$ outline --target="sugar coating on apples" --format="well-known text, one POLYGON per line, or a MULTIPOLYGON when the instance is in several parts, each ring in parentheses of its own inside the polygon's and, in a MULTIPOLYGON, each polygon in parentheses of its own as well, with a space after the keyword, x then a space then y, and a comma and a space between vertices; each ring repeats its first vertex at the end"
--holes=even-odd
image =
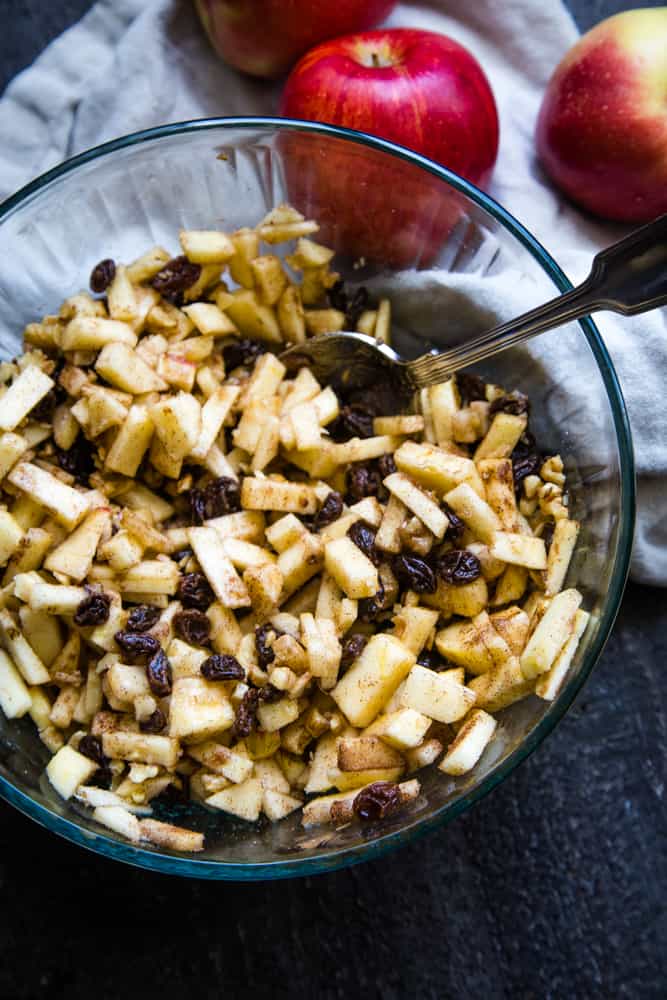
POLYGON ((0 366, 0 470, 4 501, 0 513, 0 551, 5 599, 0 614, 0 708, 8 719, 30 715, 52 757, 45 774, 59 796, 80 800, 98 823, 130 841, 190 852, 205 848, 191 805, 188 829, 160 819, 163 796, 177 796, 244 820, 280 820, 301 809, 303 826, 390 821, 421 795, 416 772, 432 763, 453 777, 472 770, 497 732, 496 712, 531 693, 553 700, 569 669, 588 618, 576 589, 563 589, 579 526, 570 518, 563 460, 541 454, 530 431, 527 399, 468 373, 418 394, 411 414, 388 413, 376 394, 337 394, 305 368, 290 373, 277 355, 284 344, 355 326, 386 341, 391 337, 391 305, 339 280, 332 251, 313 240, 318 224, 283 204, 250 230, 181 232, 179 255, 155 246, 127 265, 107 258, 92 269, 95 297, 82 291, 24 330, 25 354, 0 366))

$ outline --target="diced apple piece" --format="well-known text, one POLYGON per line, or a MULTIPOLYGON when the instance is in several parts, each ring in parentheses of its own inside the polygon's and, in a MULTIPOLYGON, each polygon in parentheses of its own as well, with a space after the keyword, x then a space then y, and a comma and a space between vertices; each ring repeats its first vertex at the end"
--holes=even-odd
POLYGON ((242 289, 233 294, 232 300, 227 306, 225 311, 243 335, 250 338, 276 344, 282 343, 282 336, 276 315, 272 307, 262 304, 254 291, 242 289))
POLYGON ((492 556, 504 562, 525 567, 529 569, 544 570, 547 565, 547 558, 545 545, 543 539, 523 534, 500 531, 495 531, 492 536, 490 543, 490 552, 492 556))
POLYGON ((488 431, 478 446, 474 458, 476 463, 483 459, 496 458, 501 459, 509 457, 517 444, 527 425, 527 419, 525 415, 517 415, 500 412, 494 416, 488 431))
POLYGON ((231 814, 247 821, 254 822, 259 818, 262 806, 264 792, 258 779, 250 778, 244 782, 222 790, 205 800, 208 806, 231 814))
POLYGON ((396 554, 400 552, 402 545, 399 530, 407 515, 407 508, 397 496, 392 493, 384 510, 381 522, 377 531, 375 541, 376 547, 382 550, 396 554))
POLYGON ((99 375, 112 385, 122 390, 135 395, 156 391, 164 391, 169 387, 141 357, 137 352, 124 343, 116 342, 107 344, 98 355, 95 368, 99 375))
POLYGON ((435 593, 422 595, 422 601, 430 607, 439 609, 444 616, 456 615, 470 618, 480 613, 488 605, 488 589, 486 581, 482 575, 468 584, 457 585, 447 583, 438 577, 437 586, 435 593))
POLYGON ((119 758, 126 761, 160 765, 167 768, 174 768, 179 758, 179 745, 177 740, 166 736, 117 730, 102 733, 102 741, 104 754, 111 758, 119 758))
POLYGON ((429 766, 439 757, 443 749, 442 743, 436 739, 427 739, 417 747, 406 751, 406 759, 409 773, 420 770, 421 768, 429 766))
POLYGON ((406 441, 395 451, 394 458, 399 471, 403 472, 420 484, 441 494, 448 492, 460 484, 465 483, 482 498, 486 494, 477 468, 472 460, 448 453, 432 444, 406 441))
POLYGON ((325 546, 325 566, 327 571, 335 580, 348 597, 355 599, 374 596, 379 588, 379 578, 377 569, 364 553, 355 544, 349 537, 342 537, 329 542, 325 546))
POLYGON ((225 549, 225 542, 232 539, 222 539, 213 527, 196 527, 188 529, 188 536, 196 556, 216 596, 223 606, 229 608, 247 607, 251 603, 247 588, 236 571, 225 549))
POLYGON ((519 606, 512 606, 490 615, 490 620, 494 628, 504 640, 513 655, 518 655, 522 652, 529 634, 529 617, 519 606))
POLYGON ((242 484, 241 497, 241 504, 245 509, 254 510, 271 510, 297 513, 302 515, 316 514, 319 504, 314 488, 306 484, 281 482, 270 479, 245 477, 242 484))
POLYGON ((493 717, 481 709, 473 709, 459 730, 454 740, 449 746, 443 759, 438 766, 439 770, 450 775, 461 775, 471 770, 477 763, 495 731, 497 723, 493 717))
POLYGON ((49 672, 27 641, 11 612, 4 608, 0 612, 0 639, 7 652, 27 683, 33 685, 48 683, 51 679, 49 672))
POLYGON ((54 381, 36 365, 28 365, 14 380, 0 400, 0 430, 13 431, 36 405, 54 386, 54 381))
POLYGON ((266 538, 269 543, 278 553, 282 553, 303 536, 307 529, 305 525, 293 514, 287 514, 266 528, 266 538))
MULTIPOLYGON (((305 532, 296 542, 280 554, 278 561, 278 567, 283 577, 283 592, 281 596, 282 603, 300 588, 321 569, 324 557, 323 545, 320 537, 309 532, 305 532)), ((307 607, 297 609, 286 608, 297 614, 313 608, 307 607)), ((316 600, 316 592, 313 599, 316 600)))
POLYGON ((441 674, 417 664, 409 672, 402 696, 403 705, 442 723, 451 723, 463 717, 475 701, 474 691, 441 674))
POLYGON ((402 607, 398 614, 394 617, 394 628, 392 632, 393 637, 399 640, 416 656, 421 653, 435 627, 439 617, 438 612, 421 607, 402 607))
POLYGON ((190 830, 150 818, 146 818, 139 821, 141 839, 148 841, 158 846, 167 848, 175 851, 192 852, 197 852, 204 849, 204 835, 199 832, 190 830))
POLYGON ((509 532, 516 532, 518 526, 516 498, 514 488, 512 464, 509 459, 485 459, 477 463, 486 491, 486 500, 497 515, 503 530, 509 532))
POLYGON ((273 822, 280 820, 300 808, 303 804, 301 800, 291 795, 270 789, 264 791, 263 796, 263 811, 268 818, 273 822))
POLYGON ((551 596, 559 592, 563 585, 576 543, 580 526, 578 522, 565 518, 561 518, 556 521, 552 540, 547 557, 547 565, 545 575, 545 592, 547 596, 551 596))
POLYGON ((572 634, 574 627, 576 613, 581 603, 582 596, 575 588, 560 592, 552 598, 543 616, 531 636, 521 656, 521 668, 525 677, 529 680, 551 669, 558 654, 572 634))
POLYGON ((127 570, 119 586, 123 594, 165 594, 170 596, 176 593, 180 576, 177 565, 171 561, 154 560, 145 560, 127 570))
POLYGON ((500 528, 500 522, 497 515, 487 503, 467 483, 463 483, 445 495, 445 501, 473 533, 477 538, 489 545, 500 528))
POLYGON ((396 472, 385 478, 383 482, 386 488, 404 504, 411 511, 415 514, 439 541, 444 535, 449 523, 447 516, 433 499, 413 482, 409 477, 402 473, 396 472))
POLYGON ((179 238, 183 252, 193 263, 204 264, 224 264, 235 254, 235 247, 229 236, 222 232, 213 230, 180 230, 179 238))
POLYGON ((398 640, 389 635, 377 634, 371 638, 362 652, 330 693, 351 724, 362 727, 369 725, 392 695, 400 683, 408 674, 415 661, 415 655, 398 640))
POLYGON ((27 686, 13 663, 4 651, 0 649, 0 707, 6 718, 10 719, 21 717, 32 709, 32 698, 27 686))
POLYGON ((490 712, 496 712, 524 698, 533 691, 534 684, 533 680, 526 680, 522 672, 518 658, 512 656, 509 660, 497 665, 483 675, 473 678, 469 683, 470 689, 474 691, 476 696, 476 706, 490 712))
POLYGON ((186 677, 174 681, 169 714, 169 733, 172 738, 178 739, 195 737, 201 740, 231 728, 236 714, 222 685, 209 682, 202 678, 186 677))
POLYGON ((86 782, 98 768, 98 763, 80 753, 69 746, 64 746, 52 757, 46 768, 47 777, 54 788, 63 799, 69 799, 74 795, 78 787, 86 782))
POLYGON ((556 658, 550 670, 540 675, 535 686, 535 694, 542 699, 549 701, 553 700, 558 692, 571 665, 582 635, 588 623, 590 614, 580 609, 576 612, 573 631, 556 658))
POLYGON ((404 764, 399 767, 366 769, 361 771, 350 771, 344 772, 337 769, 333 777, 334 786, 343 792, 354 788, 359 789, 375 782, 398 782, 405 769, 404 764))
POLYGON ((299 710, 297 702, 288 698, 283 698, 275 702, 261 703, 257 712, 257 718, 263 730, 270 733, 279 731, 296 720, 299 714, 299 710))
POLYGON ((337 766, 343 772, 361 771, 397 767, 402 768, 405 764, 398 751, 386 743, 376 735, 361 735, 363 736, 341 739, 338 744, 337 766))
POLYGON ((23 536, 23 530, 8 511, 4 510, 0 510, 0 565, 4 566, 15 553, 19 546, 23 536))
POLYGON ((117 833, 134 843, 139 843, 141 836, 141 830, 138 818, 126 807, 114 805, 97 806, 93 813, 93 820, 117 833))
POLYGON ((73 529, 85 515, 89 508, 89 499, 83 494, 70 487, 41 467, 28 463, 21 462, 12 469, 7 478, 11 483, 53 514, 68 529, 73 529))
POLYGON ((339 670, 341 655, 341 646, 337 636, 335 622, 331 619, 322 617, 314 618, 312 614, 306 613, 301 615, 300 621, 303 641, 307 654, 310 673, 315 677, 319 678, 321 687, 327 690, 335 685, 339 670))
POLYGON ((75 317, 68 323, 63 332, 61 345, 62 351, 85 350, 98 351, 108 343, 121 342, 133 347, 137 344, 137 335, 127 322, 99 317, 79 315, 75 317))
POLYGON ((99 543, 103 535, 110 527, 110 510, 99 508, 90 513, 71 535, 70 535, 47 556, 44 565, 50 571, 68 576, 77 582, 82 582, 90 570, 99 543))
POLYGON ((401 708, 386 715, 379 716, 366 732, 379 736, 388 745, 402 751, 414 748, 421 744, 432 722, 431 718, 410 708, 401 708))

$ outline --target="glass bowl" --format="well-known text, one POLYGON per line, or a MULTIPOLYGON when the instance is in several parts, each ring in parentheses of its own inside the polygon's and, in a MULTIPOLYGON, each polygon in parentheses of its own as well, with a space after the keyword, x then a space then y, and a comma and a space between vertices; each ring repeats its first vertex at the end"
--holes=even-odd
MULTIPOLYGON (((63 298, 85 287, 92 266, 103 256, 128 260, 158 242, 174 249, 178 228, 237 227, 254 224, 266 211, 288 198, 325 218, 324 235, 340 252, 337 265, 345 278, 373 285, 390 295, 399 330, 394 346, 407 356, 459 340, 571 287, 556 263, 524 227, 488 196, 444 168, 394 144, 344 129, 291 120, 250 118, 206 120, 165 126, 121 138, 75 157, 27 186, 0 206, 0 346, 5 357, 18 353, 23 325, 57 309, 63 298)), ((497 735, 472 773, 453 780, 431 768, 422 773, 422 794, 409 810, 372 829, 354 825, 337 833, 304 834, 296 815, 276 824, 248 824, 192 805, 162 810, 206 833, 207 850, 195 856, 131 845, 93 822, 83 806, 60 800, 42 774, 49 756, 29 718, 0 723, 0 793, 12 804, 54 832, 106 856, 149 868, 192 877, 253 880, 311 874, 372 858, 456 817, 504 779, 548 734, 564 714, 598 658, 619 607, 630 557, 634 510, 633 454, 627 416, 615 372, 595 324, 587 320, 534 340, 531 350, 515 349, 485 363, 480 372, 510 388, 517 386, 531 395, 537 440, 566 459, 573 509, 583 528, 567 582, 581 587, 591 618, 572 668, 556 700, 550 703, 532 697, 503 711, 497 735)))

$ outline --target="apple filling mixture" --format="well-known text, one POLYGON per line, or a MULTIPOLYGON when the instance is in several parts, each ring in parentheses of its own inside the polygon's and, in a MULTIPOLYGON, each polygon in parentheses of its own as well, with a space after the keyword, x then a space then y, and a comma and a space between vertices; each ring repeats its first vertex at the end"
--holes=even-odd
POLYGON ((330 267, 334 252, 310 239, 318 225, 283 205, 250 230, 180 232, 182 256, 155 247, 126 267, 104 259, 91 274, 91 288, 25 330, 26 354, 0 366, 0 565, 4 566, 0 606, 0 706, 8 719, 30 715, 52 757, 45 773, 58 794, 91 809, 94 820, 129 839, 187 852, 203 849, 203 835, 153 818, 151 801, 175 794, 248 821, 281 819, 300 809, 304 826, 375 821, 401 810, 419 795, 418 770, 434 762, 446 776, 472 770, 497 730, 496 712, 531 693, 552 700, 569 668, 588 618, 577 590, 562 588, 579 527, 568 515, 562 458, 540 455, 528 429, 528 399, 467 374, 420 393, 412 414, 388 414, 376 396, 341 398, 304 368, 290 375, 277 355, 283 346, 316 333, 353 328, 386 340, 390 332, 390 303, 371 304, 364 290, 347 291, 330 267), (291 251, 283 258, 260 249, 287 242, 291 251))

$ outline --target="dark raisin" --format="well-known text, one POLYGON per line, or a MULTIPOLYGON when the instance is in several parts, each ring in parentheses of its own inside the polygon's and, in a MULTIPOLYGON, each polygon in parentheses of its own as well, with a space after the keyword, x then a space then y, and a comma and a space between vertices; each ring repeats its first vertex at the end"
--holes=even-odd
POLYGON ((124 654, 132 661, 145 656, 154 656, 160 648, 158 640, 147 634, 142 634, 126 631, 117 631, 114 638, 124 654))
POLYGON ((388 610, 387 605, 387 598, 383 584, 380 582, 379 589, 373 597, 363 598, 359 599, 358 604, 358 618, 360 622, 367 623, 376 622, 377 618, 382 614, 388 610))
POLYGON ((193 524, 200 524, 209 519, 240 511, 241 507, 239 482, 230 477, 220 477, 211 481, 203 488, 190 490, 189 497, 193 524))
POLYGON ((417 658, 417 663, 427 668, 438 672, 449 668, 450 664, 434 649, 428 650, 424 648, 417 658))
POLYGON ((353 800, 353 811, 362 821, 377 821, 394 814, 401 808, 403 801, 400 788, 396 783, 379 781, 371 784, 362 789, 353 800))
POLYGON ((381 479, 378 471, 369 466, 361 464, 351 465, 346 474, 346 485, 349 502, 354 503, 368 496, 377 496, 381 486, 381 479))
POLYGON ((245 670, 234 656, 225 654, 214 654, 206 659, 201 665, 200 669, 203 676, 210 681, 218 681, 241 680, 245 678, 245 670))
POLYGON ((81 740, 78 747, 78 751, 83 755, 96 762, 102 767, 106 765, 108 760, 103 751, 102 742, 98 736, 88 733, 81 740))
POLYGON ((464 406, 473 401, 486 400, 486 385, 483 379, 476 374, 463 372, 456 373, 456 383, 464 406))
POLYGON ((224 347, 222 352, 226 371, 229 372, 238 367, 249 367, 254 364, 257 358, 266 352, 266 347, 259 341, 248 339, 243 339, 231 342, 224 347))
POLYGON ((275 655, 271 647, 268 642, 270 636, 276 638, 283 634, 269 623, 262 625, 255 628, 255 646, 259 665, 264 669, 275 660, 275 655))
POLYGON ((54 411, 58 401, 56 388, 54 387, 36 404, 30 412, 30 418, 42 422, 51 422, 54 411))
POLYGON ((317 531, 330 524, 339 518, 343 510, 343 499, 340 493, 332 490, 327 496, 319 511, 314 518, 313 527, 317 531))
POLYGON ((381 559, 375 545, 376 530, 363 521, 360 520, 353 523, 348 530, 347 535, 355 544, 371 561, 375 566, 379 565, 381 559))
POLYGON ((163 650, 159 649, 157 653, 150 660, 146 669, 147 676, 151 692, 158 697, 166 697, 172 692, 172 670, 170 662, 163 650))
POLYGON ((327 297, 331 306, 345 313, 346 317, 346 329, 354 330, 363 311, 367 309, 369 302, 369 292, 364 286, 357 287, 351 294, 347 291, 343 281, 339 280, 328 290, 327 297))
POLYGON ((147 733, 159 733, 163 731, 166 725, 166 718, 164 713, 160 708, 156 708, 154 712, 146 719, 140 723, 140 731, 147 733))
POLYGON ((434 593, 437 588, 437 583, 435 573, 425 560, 415 555, 400 554, 396 556, 392 562, 392 568, 400 583, 404 586, 409 588, 417 593, 434 593))
POLYGON ((555 522, 546 522, 541 536, 544 542, 547 553, 552 545, 555 528, 555 522))
POLYGON ((521 415, 529 413, 529 401, 526 395, 518 391, 514 391, 496 399, 490 404, 489 411, 490 416, 500 412, 515 415, 521 415))
POLYGON ((460 541, 465 530, 465 524, 457 514, 445 503, 442 503, 442 508, 446 515, 449 523, 447 529, 447 538, 455 543, 460 541))
POLYGON ((265 703, 272 703, 280 700, 283 696, 282 692, 269 683, 259 689, 259 701, 265 703))
POLYGON ((513 460, 525 457, 529 455, 537 452, 536 438, 531 431, 526 429, 521 436, 514 448, 511 457, 513 460))
POLYGON ((238 706, 232 732, 234 739, 241 739, 246 737, 256 728, 257 722, 257 711, 260 701, 260 693, 259 689, 251 688, 245 694, 241 702, 238 706))
POLYGON ((88 594, 79 604, 74 615, 74 622, 77 626, 82 627, 94 626, 103 624, 108 620, 110 611, 111 599, 106 593, 88 588, 88 594))
POLYGON ((373 436, 373 414, 364 404, 352 404, 343 406, 336 421, 330 425, 329 430, 331 437, 337 441, 346 441, 353 437, 368 438, 373 436))
POLYGON ((80 433, 72 446, 66 450, 56 447, 56 454, 60 467, 74 477, 79 484, 88 486, 89 477, 95 469, 95 465, 93 457, 93 445, 80 433))
POLYGON ((385 453, 377 459, 377 466, 379 474, 382 480, 393 474, 398 470, 393 456, 391 453, 385 453))
POLYGON ((334 308, 342 312, 346 311, 348 303, 348 297, 343 280, 339 279, 327 290, 327 297, 330 305, 334 308))
POLYGON ((204 574, 197 572, 193 572, 181 576, 178 586, 178 597, 185 608, 195 608, 204 612, 216 598, 204 574))
POLYGON ((367 644, 369 638, 359 632, 348 637, 343 645, 340 666, 343 670, 348 668, 352 663, 361 653, 367 644))
POLYGON ((517 458, 512 457, 512 468, 515 492, 518 494, 524 481, 528 476, 537 474, 542 464, 542 459, 539 454, 533 453, 517 458))
POLYGON ((161 613, 160 609, 152 605, 138 605, 130 611, 126 625, 126 628, 129 632, 142 633, 147 631, 154 626, 159 619, 161 613))
POLYGON ((440 556, 437 562, 437 573, 447 583, 457 585, 464 585, 472 582, 481 576, 481 565, 479 559, 471 552, 465 549, 454 549, 440 556))
POLYGON ((190 262, 186 256, 179 256, 170 260, 152 279, 150 283, 156 291, 168 301, 175 303, 180 303, 184 292, 198 281, 201 274, 201 265, 190 262))
POLYGON ((93 293, 98 294, 105 292, 114 279, 116 272, 116 266, 113 259, 107 258, 100 261, 91 271, 89 282, 90 287, 93 293))
POLYGON ((175 562, 179 562, 192 556, 194 551, 189 547, 185 547, 173 553, 171 557, 175 562))
POLYGON ((210 632, 210 622, 207 616, 202 611, 195 609, 187 609, 174 614, 173 623, 175 631, 187 642, 194 645, 204 645, 208 643, 210 632))

